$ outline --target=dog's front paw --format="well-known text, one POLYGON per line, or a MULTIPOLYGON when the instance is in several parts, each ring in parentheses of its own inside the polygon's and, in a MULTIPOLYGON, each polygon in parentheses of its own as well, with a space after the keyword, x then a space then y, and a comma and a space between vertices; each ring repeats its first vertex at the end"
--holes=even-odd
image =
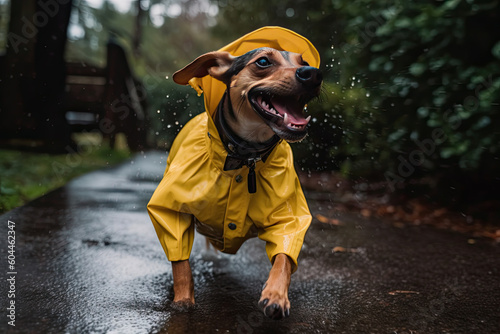
POLYGON ((177 311, 182 311, 182 312, 190 310, 195 308, 196 305, 195 304, 193 300, 188 299, 185 299, 181 300, 174 300, 171 305, 172 305, 172 308, 177 311))
POLYGON ((290 303, 288 297, 288 291, 282 287, 274 288, 274 289, 266 284, 262 293, 260 300, 258 304, 263 311, 266 316, 272 319, 277 320, 290 316, 290 303))

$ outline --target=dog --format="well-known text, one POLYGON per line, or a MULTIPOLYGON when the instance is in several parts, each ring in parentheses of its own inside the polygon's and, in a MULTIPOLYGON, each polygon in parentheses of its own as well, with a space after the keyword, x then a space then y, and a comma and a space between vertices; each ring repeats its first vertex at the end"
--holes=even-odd
POLYGON ((305 234, 311 222, 311 216, 293 165, 292 153, 289 144, 303 139, 307 134, 307 126, 312 116, 304 117, 306 103, 320 94, 322 82, 318 52, 307 39, 287 29, 278 27, 265 27, 243 37, 222 49, 202 55, 173 75, 173 80, 180 85, 190 84, 205 95, 205 112, 192 119, 177 136, 170 150, 164 177, 148 204, 148 211, 163 248, 172 264, 174 287, 174 303, 194 305, 194 285, 189 261, 195 229, 220 251, 234 254, 246 239, 257 236, 266 242, 266 251, 272 264, 267 281, 264 285, 258 305, 269 318, 280 319, 290 315, 288 292, 292 273, 297 269, 297 260, 305 234))

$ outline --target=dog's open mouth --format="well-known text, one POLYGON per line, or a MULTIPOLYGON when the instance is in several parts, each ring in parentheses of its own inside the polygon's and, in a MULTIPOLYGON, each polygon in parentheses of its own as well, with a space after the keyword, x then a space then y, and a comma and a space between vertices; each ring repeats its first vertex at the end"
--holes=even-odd
POLYGON ((250 94, 250 101, 254 110, 264 119, 268 122, 269 126, 281 137, 286 140, 301 140, 307 133, 306 128, 312 116, 305 118, 303 114, 305 106, 305 103, 301 102, 296 96, 285 97, 272 95, 261 92, 254 92, 254 94, 250 94))

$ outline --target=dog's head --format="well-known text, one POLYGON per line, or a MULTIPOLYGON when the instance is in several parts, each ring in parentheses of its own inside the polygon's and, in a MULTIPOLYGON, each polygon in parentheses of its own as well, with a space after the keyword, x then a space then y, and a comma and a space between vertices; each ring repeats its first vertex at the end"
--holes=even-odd
POLYGON ((284 51, 280 51, 267 47, 253 50, 239 57, 234 57, 227 52, 212 52, 202 55, 185 67, 174 74, 173 78, 176 83, 185 85, 194 77, 200 78, 208 75, 225 83, 229 88, 233 112, 230 114, 234 119, 229 121, 236 133, 249 141, 263 141, 274 133, 286 141, 293 142, 302 140, 307 134, 306 127, 311 117, 304 117, 304 110, 307 103, 313 98, 319 96, 322 80, 322 75, 319 69, 312 67, 304 60, 300 54, 284 51))

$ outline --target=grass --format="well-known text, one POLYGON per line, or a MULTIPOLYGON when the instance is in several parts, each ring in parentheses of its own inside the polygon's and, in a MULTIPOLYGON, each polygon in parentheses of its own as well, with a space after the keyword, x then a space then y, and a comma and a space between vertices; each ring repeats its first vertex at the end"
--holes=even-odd
POLYGON ((57 155, 19 151, 0 150, 0 214, 22 205, 63 185, 73 178, 88 172, 116 164, 128 158, 131 153, 127 150, 113 150, 107 147, 88 145, 79 152, 75 152, 57 155))

